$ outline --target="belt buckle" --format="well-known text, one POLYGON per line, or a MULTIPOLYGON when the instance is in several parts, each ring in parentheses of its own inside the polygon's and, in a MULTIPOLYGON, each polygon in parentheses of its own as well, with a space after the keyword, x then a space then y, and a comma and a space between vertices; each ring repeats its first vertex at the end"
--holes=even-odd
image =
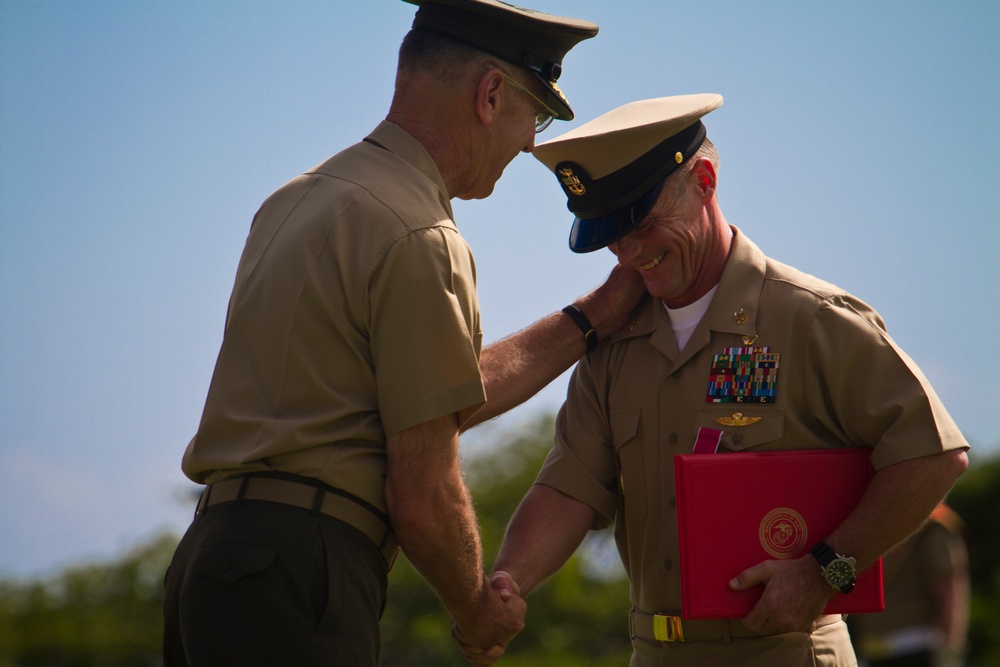
POLYGON ((684 636, 682 620, 680 616, 675 616, 655 614, 653 617, 653 630, 655 639, 662 642, 685 642, 684 636))

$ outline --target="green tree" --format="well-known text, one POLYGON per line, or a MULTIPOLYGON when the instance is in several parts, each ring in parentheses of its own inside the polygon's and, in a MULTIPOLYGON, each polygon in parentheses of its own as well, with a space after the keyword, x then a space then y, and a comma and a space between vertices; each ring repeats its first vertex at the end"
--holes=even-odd
POLYGON ((141 667, 161 664, 161 617, 163 575, 177 542, 176 536, 164 535, 131 551, 119 562, 71 567, 50 580, 25 582, 0 581, 0 667, 141 667))

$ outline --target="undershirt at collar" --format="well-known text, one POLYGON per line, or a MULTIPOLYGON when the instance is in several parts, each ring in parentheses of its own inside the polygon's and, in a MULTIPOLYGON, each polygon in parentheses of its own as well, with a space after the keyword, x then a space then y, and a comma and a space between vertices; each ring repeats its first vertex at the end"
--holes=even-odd
POLYGON ((694 330, 707 311, 718 286, 716 286, 703 296, 691 304, 675 309, 670 308, 663 304, 668 314, 678 347, 679 352, 683 350, 694 330))

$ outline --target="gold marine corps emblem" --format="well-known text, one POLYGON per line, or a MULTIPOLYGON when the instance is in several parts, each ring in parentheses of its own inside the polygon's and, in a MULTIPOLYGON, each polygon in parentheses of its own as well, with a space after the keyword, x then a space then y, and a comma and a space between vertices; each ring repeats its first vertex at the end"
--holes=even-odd
POLYGON ((565 185, 567 189, 571 194, 579 196, 584 194, 587 191, 585 187, 570 167, 565 167, 558 170, 558 174, 561 180, 565 185))
POLYGON ((798 554, 804 546, 808 537, 807 525, 799 514, 792 509, 780 507, 770 511, 761 521, 759 531, 760 542, 765 551, 775 558, 782 559, 790 558, 798 554))

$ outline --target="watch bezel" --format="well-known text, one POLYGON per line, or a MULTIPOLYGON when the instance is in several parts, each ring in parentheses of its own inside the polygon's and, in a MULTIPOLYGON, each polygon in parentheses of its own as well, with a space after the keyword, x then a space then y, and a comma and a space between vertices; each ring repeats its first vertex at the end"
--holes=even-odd
POLYGON ((856 559, 836 553, 825 543, 819 541, 810 551, 811 555, 817 560, 821 568, 821 573, 825 581, 833 588, 844 594, 849 593, 854 589, 856 581, 856 559))

